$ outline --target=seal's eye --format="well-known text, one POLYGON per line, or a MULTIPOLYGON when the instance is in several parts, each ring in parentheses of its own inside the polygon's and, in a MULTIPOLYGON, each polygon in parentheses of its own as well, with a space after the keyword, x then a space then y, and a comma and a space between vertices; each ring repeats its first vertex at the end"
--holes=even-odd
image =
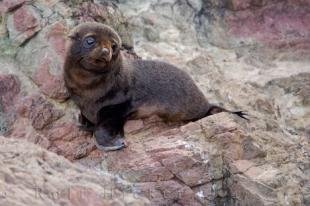
POLYGON ((95 38, 90 36, 91 37, 86 37, 83 41, 83 47, 88 49, 94 46, 96 42, 95 38))

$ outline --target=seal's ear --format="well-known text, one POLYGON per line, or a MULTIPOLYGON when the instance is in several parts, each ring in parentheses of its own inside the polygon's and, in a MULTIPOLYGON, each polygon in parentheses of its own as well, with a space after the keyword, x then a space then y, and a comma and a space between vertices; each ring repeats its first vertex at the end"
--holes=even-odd
POLYGON ((112 39, 111 43, 112 53, 114 55, 118 53, 121 48, 121 44, 122 44, 120 39, 119 37, 116 41, 116 39, 112 39))

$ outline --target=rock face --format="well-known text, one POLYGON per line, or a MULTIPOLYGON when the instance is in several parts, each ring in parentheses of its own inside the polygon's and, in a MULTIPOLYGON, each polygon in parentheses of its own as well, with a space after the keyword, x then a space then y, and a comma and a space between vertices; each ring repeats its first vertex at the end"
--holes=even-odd
POLYGON ((208 1, 194 0, 106 1, 102 0, 88 1, 72 1, 44 0, 38 1, 16 0, 12 1, 2 0, 0 4, 0 135, 6 135, 0 138, 1 164, 0 205, 182 205, 310 205, 309 161, 310 115, 310 69, 309 64, 310 40, 310 2, 306 0, 293 1, 289 0, 232 0, 208 1), (73 26, 84 21, 97 21, 108 24, 115 28, 121 36, 123 43, 123 54, 128 58, 158 59, 169 62, 188 72, 210 101, 230 109, 243 110, 249 112, 250 122, 228 114, 217 114, 192 123, 165 124, 155 117, 127 122, 125 128, 128 147, 121 151, 105 153, 96 149, 91 134, 77 128, 78 111, 71 101, 64 85, 62 74, 67 34, 73 26), (115 186, 115 194, 105 193, 107 184, 115 186))
POLYGON ((13 13, 9 15, 7 22, 10 39, 16 44, 19 45, 23 44, 26 40, 30 38, 34 35, 40 30, 40 20, 41 20, 39 15, 33 7, 31 6, 24 5, 19 8, 15 11, 11 12, 13 13))
POLYGON ((1 175, 0 198, 0 204, 4 205, 89 205, 97 206, 110 205, 148 205, 148 201, 135 194, 129 194, 130 189, 127 183, 120 181, 119 183, 115 177, 107 173, 98 172, 89 170, 80 166, 74 165, 64 158, 54 154, 28 142, 0 137, 0 147, 2 151, 0 155, 1 165, 0 177, 1 175))

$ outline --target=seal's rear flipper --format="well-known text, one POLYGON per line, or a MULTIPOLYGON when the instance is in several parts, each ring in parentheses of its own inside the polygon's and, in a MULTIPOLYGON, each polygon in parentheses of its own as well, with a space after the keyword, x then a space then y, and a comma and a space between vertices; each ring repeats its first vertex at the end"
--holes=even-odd
POLYGON ((242 111, 238 111, 234 112, 229 111, 230 113, 235 114, 242 118, 248 120, 246 121, 251 121, 246 117, 244 116, 248 116, 248 114, 242 111))
POLYGON ((242 111, 231 111, 221 107, 214 105, 210 106, 210 107, 206 115, 207 116, 215 114, 222 112, 226 112, 237 115, 242 118, 247 120, 248 121, 250 120, 246 117, 248 114, 242 111))

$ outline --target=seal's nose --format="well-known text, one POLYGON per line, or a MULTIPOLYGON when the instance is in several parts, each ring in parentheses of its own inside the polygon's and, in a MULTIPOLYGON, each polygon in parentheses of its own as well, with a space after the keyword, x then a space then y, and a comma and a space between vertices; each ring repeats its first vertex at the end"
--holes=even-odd
POLYGON ((107 56, 109 55, 109 49, 105 48, 102 48, 102 52, 101 50, 102 54, 102 55, 107 56))

